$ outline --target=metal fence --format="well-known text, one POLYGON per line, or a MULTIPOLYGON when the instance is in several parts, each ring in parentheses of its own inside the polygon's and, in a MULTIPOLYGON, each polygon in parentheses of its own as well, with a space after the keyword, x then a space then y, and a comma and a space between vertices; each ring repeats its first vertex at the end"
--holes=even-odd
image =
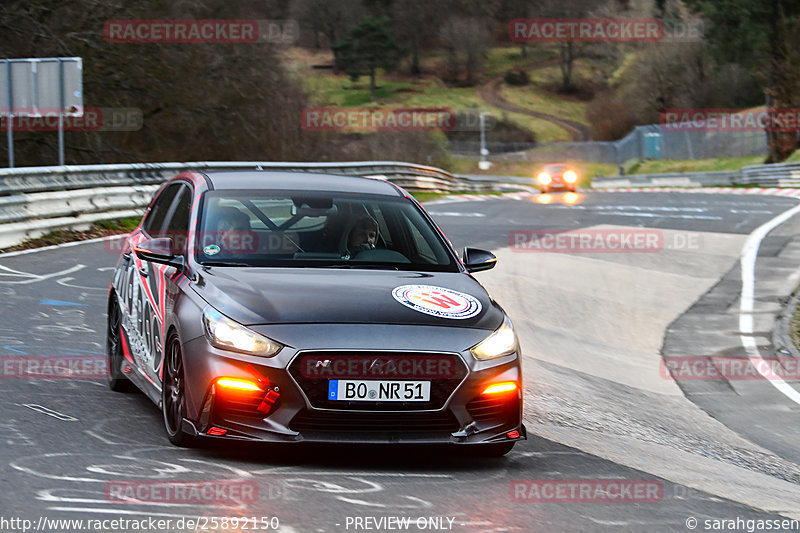
MULTIPOLYGON (((646 125, 637 127, 623 139, 611 142, 602 141, 537 143, 533 148, 515 151, 517 145, 489 146, 490 155, 488 159, 492 161, 525 162, 581 161, 618 164, 637 159, 667 159, 680 160, 767 155, 767 140, 765 132, 681 131, 669 130, 660 125, 646 125)), ((451 143, 451 150, 456 154, 467 157, 479 157, 479 143, 451 143)))

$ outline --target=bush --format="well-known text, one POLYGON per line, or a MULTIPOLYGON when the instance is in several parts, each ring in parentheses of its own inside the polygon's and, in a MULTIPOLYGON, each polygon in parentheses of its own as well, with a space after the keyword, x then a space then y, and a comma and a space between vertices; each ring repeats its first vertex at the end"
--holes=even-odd
POLYGON ((516 68, 509 71, 505 74, 504 80, 506 84, 514 86, 527 86, 530 82, 527 72, 518 68, 516 68))
POLYGON ((629 133, 635 125, 635 119, 630 111, 630 107, 618 100, 614 99, 610 93, 605 92, 598 95, 586 108, 586 116, 592 131, 592 139, 599 141, 608 141, 620 139, 629 133))

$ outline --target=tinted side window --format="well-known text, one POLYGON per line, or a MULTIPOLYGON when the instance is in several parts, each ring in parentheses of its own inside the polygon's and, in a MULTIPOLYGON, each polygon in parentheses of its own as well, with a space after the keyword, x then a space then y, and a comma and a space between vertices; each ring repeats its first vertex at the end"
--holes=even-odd
POLYGON ((180 255, 185 253, 191 212, 191 192, 188 187, 182 186, 178 195, 172 205, 170 212, 164 225, 165 229, 164 236, 172 238, 175 252, 180 255))
POLYGON ((170 210, 170 207, 177 193, 181 189, 181 184, 176 183, 167 187, 158 197, 147 217, 142 228, 153 238, 161 236, 165 220, 170 210))

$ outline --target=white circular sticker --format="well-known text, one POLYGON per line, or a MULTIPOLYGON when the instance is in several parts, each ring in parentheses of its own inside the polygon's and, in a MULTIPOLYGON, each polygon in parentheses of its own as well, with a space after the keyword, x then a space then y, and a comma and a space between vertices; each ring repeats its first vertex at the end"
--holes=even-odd
POLYGON ((419 312, 438 317, 452 319, 467 319, 477 315, 482 311, 482 306, 479 300, 473 296, 446 288, 426 285, 405 285, 395 288, 392 292, 393 297, 400 303, 419 312))

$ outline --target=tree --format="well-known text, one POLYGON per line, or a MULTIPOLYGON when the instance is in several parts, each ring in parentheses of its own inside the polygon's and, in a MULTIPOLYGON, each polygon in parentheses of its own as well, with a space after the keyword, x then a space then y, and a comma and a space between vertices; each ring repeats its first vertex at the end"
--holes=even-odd
MULTIPOLYGON (((797 74, 800 69, 800 56, 797 52, 798 42, 797 31, 800 27, 800 2, 793 0, 687 0, 687 4, 702 14, 706 21, 706 37, 716 58, 722 63, 737 63, 756 73, 763 83, 768 109, 775 109, 796 107, 800 102, 800 85, 797 74)), ((798 145, 797 132, 768 131, 769 160, 773 162, 784 161, 798 145)))
POLYGON ((388 72, 394 70, 404 55, 404 51, 397 43, 393 32, 387 26, 389 22, 388 18, 374 18, 370 16, 366 16, 354 27, 350 30, 346 38, 333 46, 335 57, 336 66, 345 71, 354 82, 362 75, 370 75, 370 97, 374 100, 376 85, 375 81, 377 68, 381 68, 388 72))
MULTIPOLYGON (((536 18, 557 18, 576 19, 588 17, 592 9, 598 7, 599 0, 544 0, 531 7, 529 16, 536 18)), ((568 92, 574 89, 573 80, 573 67, 575 59, 580 55, 583 45, 573 41, 561 40, 557 44, 559 52, 559 66, 561 73, 561 91, 568 92)))
POLYGON ((298 19, 304 32, 312 35, 314 48, 319 49, 333 45, 342 39, 348 27, 353 26, 364 12, 361 2, 357 2, 353 0, 296 0, 292 5, 292 15, 298 19), (324 36, 324 42, 320 41, 320 36, 324 36))
POLYGON ((436 34, 439 27, 441 14, 444 6, 440 0, 400 0, 392 4, 392 17, 396 34, 401 43, 410 50, 410 73, 416 75, 421 73, 420 56, 422 51, 435 45, 436 34))
MULTIPOLYGON (((268 43, 232 44, 113 44, 105 40, 102 29, 105 21, 119 19, 149 19, 156 13, 163 19, 207 18, 238 18, 269 19, 265 1, 263 10, 238 11, 213 0, 197 0, 172 6, 157 0, 144 0, 133 4, 117 1, 75 0, 66 3, 49 0, 6 0, 0 3, 0 30, 3 36, 3 55, 9 57, 82 56, 84 104, 88 108, 132 108, 140 111, 144 121, 138 131, 103 129, 91 131, 65 131, 66 162, 75 164, 136 162, 140 161, 277 160, 311 160, 333 156, 330 139, 303 131, 299 118, 308 103, 302 87, 283 68, 275 45, 268 43)), ((56 157, 57 136, 50 132, 20 132, 13 137, 18 165, 51 165, 56 157)), ((6 160, 5 142, 1 144, 0 163, 6 160)), ((280 10, 271 12, 282 17, 280 10)))
POLYGON ((440 36, 447 53, 446 71, 443 77, 450 82, 470 86, 475 84, 482 69, 486 55, 486 51, 491 42, 484 20, 472 17, 453 16, 443 24, 440 36))

